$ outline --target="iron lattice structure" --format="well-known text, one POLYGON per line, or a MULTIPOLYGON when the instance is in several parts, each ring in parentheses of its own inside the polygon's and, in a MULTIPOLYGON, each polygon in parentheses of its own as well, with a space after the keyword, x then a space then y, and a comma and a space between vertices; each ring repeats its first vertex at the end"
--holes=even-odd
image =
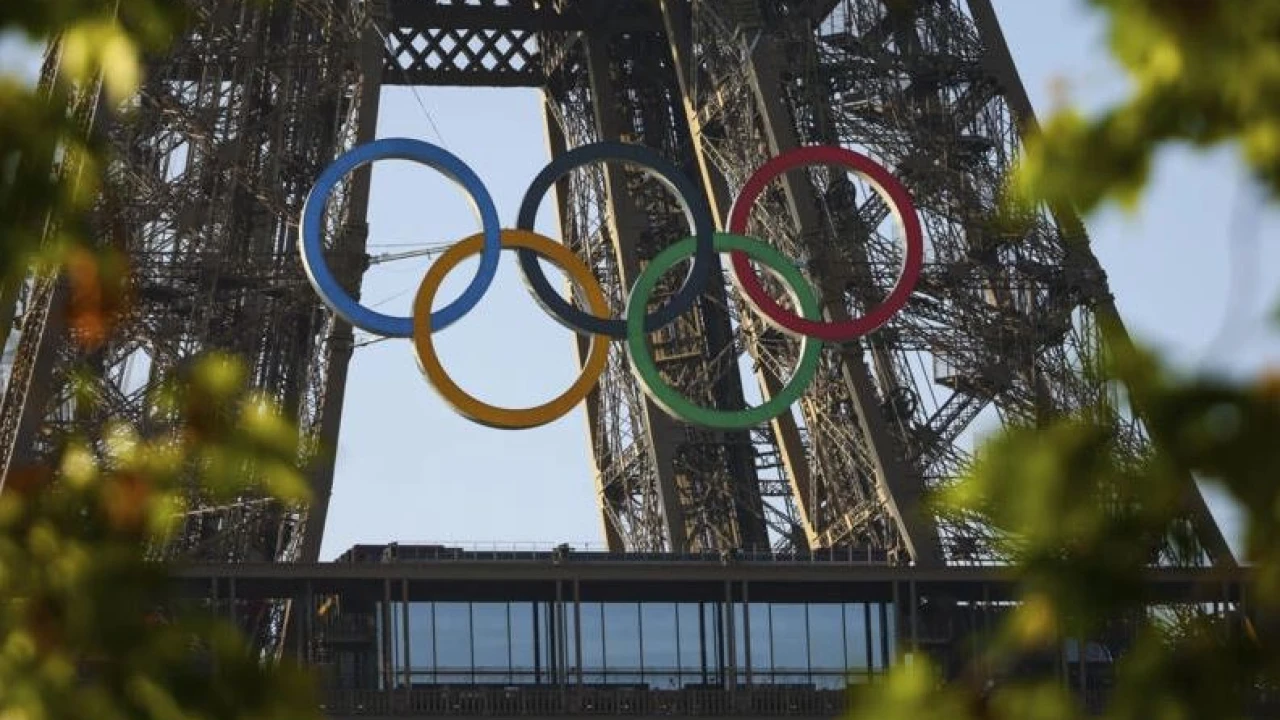
MULTIPOLYGON (((612 547, 693 550, 758 543, 762 532, 774 546, 797 548, 865 546, 917 564, 999 563, 982 524, 928 516, 920 497, 953 479, 971 459, 965 445, 982 422, 1026 425, 1071 413, 1102 414, 1135 459, 1150 449, 1142 428, 1098 375, 1101 319, 1116 320, 1104 273, 1091 253, 1078 218, 1044 208, 1014 228, 999 211, 1000 190, 1034 117, 988 1, 887 3, 875 0, 814 3, 675 1, 656 4, 663 27, 644 24, 622 33, 601 15, 582 33, 548 33, 543 45, 553 151, 597 139, 638 141, 662 150, 702 177, 719 218, 728 213, 728 199, 768 157, 804 144, 836 144, 866 152, 901 175, 919 206, 928 241, 925 276, 907 309, 867 340, 833 351, 797 412, 750 436, 716 435, 671 423, 647 403, 619 360, 592 401, 590 420, 602 502, 612 547)), ((864 314, 895 281, 902 254, 884 201, 840 172, 816 168, 781 179, 753 216, 753 235, 767 238, 801 263, 820 290, 830 319, 864 314)), ((731 353, 745 349, 764 396, 790 375, 797 349, 724 300, 717 287, 699 310, 655 340, 654 351, 669 379, 693 396, 729 407, 741 402, 741 372, 731 353)), ((670 201, 636 175, 605 172, 574 179, 563 193, 564 235, 613 283, 616 306, 633 266, 654 254, 652 238, 678 235, 670 201)), ((1153 562, 1232 561, 1200 494, 1192 490, 1186 516, 1204 552, 1192 558, 1165 544, 1153 556, 1153 562)))
MULTIPOLYGON (((81 93, 98 115, 91 128, 112 152, 105 187, 93 220, 102 243, 115 243, 129 258, 133 303, 110 342, 89 356, 81 352, 62 322, 68 288, 55 277, 35 277, 24 287, 12 373, 0 415, 1 472, 41 458, 69 434, 95 435, 113 419, 126 419, 142 429, 164 431, 145 410, 147 397, 162 378, 208 349, 232 352, 247 361, 252 383, 291 411, 309 442, 299 449, 299 461, 316 467, 316 486, 327 487, 332 464, 312 461, 320 438, 336 436, 352 333, 317 307, 295 251, 296 217, 315 177, 336 154, 354 144, 376 110, 378 54, 365 39, 366 9, 361 3, 306 1, 271 4, 226 0, 192 4, 192 26, 168 55, 151 61, 145 86, 125 107, 106 109, 97 88, 81 93)), ((215 504, 194 491, 180 533, 156 554, 222 561, 287 561, 318 553, 318 531, 305 548, 307 509, 282 507, 252 494, 215 504)), ((354 248, 345 275, 352 285, 358 284, 362 241, 357 223, 347 223, 334 249, 340 254, 354 248)), ((336 202, 336 216, 364 216, 364 199, 358 186, 336 202)), ((45 84, 56 81, 58 47, 55 43, 46 60, 45 84)), ((310 516, 317 525, 324 517, 323 505, 310 516)))
MULTIPOLYGON (((116 150, 102 227, 123 227, 139 302, 114 343, 93 358, 75 357, 57 321, 61 287, 49 278, 30 283, 22 311, 22 333, 0 420, 0 446, 18 461, 39 456, 62 433, 104 420, 75 413, 68 372, 85 368, 105 411, 142 422, 140 398, 155 377, 205 348, 232 349, 252 361, 255 382, 291 409, 315 443, 299 449, 301 460, 336 441, 351 330, 321 310, 296 261, 293 234, 303 196, 323 165, 373 132, 379 84, 541 86, 552 153, 597 140, 640 142, 661 152, 701 180, 721 219, 734 192, 767 157, 803 144, 837 144, 867 153, 901 176, 919 206, 927 243, 924 277, 906 310, 872 336, 827 352, 822 370, 795 412, 753 432, 715 433, 677 423, 646 400, 617 349, 587 407, 603 530, 611 548, 638 552, 859 547, 919 565, 996 563, 983 525, 933 517, 922 509, 922 494, 946 484, 969 462, 969 439, 983 425, 1035 424, 1070 412, 1102 413, 1135 458, 1150 450, 1143 429, 1093 371, 1100 353, 1099 322, 1116 320, 1104 273, 1088 247, 1081 223, 1067 210, 1042 208, 1014 228, 998 214, 999 191, 1034 117, 988 0, 392 0, 385 6, 357 0, 278 0, 266 6, 225 0, 200 4, 195 28, 154 69, 133 111, 100 126, 116 150)), ((902 261, 889 207, 846 173, 815 168, 779 179, 754 210, 751 231, 795 257, 820 291, 828 318, 861 314, 887 292, 902 261)), ((598 272, 617 315, 637 271, 657 250, 687 232, 674 198, 634 169, 612 166, 577 170, 557 186, 563 238, 598 272)), ((731 408, 747 402, 744 380, 768 396, 791 371, 797 346, 740 307, 719 283, 683 318, 654 337, 653 351, 670 382, 701 401, 731 408)), ((246 498, 228 508, 197 505, 174 552, 220 561, 315 558, 327 506, 333 463, 314 462, 318 505, 305 512, 246 498)), ((354 291, 364 270, 367 172, 357 172, 329 208, 330 261, 354 291)), ((1157 562, 1233 562, 1222 537, 1190 478, 1186 520, 1201 550, 1178 558, 1168 544, 1152 555, 1157 562)))

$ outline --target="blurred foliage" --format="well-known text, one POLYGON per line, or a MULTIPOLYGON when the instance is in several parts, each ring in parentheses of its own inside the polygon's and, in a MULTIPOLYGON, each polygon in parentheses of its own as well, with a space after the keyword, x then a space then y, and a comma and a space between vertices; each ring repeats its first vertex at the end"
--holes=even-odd
POLYGON ((1056 203, 1072 204, 1086 214, 1108 199, 1131 204, 1144 188, 1155 152, 1168 142, 1183 142, 1203 147, 1230 143, 1239 147, 1244 160, 1275 195, 1280 193, 1280 3, 1255 0, 1085 0, 1108 16, 1111 53, 1128 73, 1133 90, 1129 98, 1097 118, 1087 118, 1076 112, 1062 111, 1044 123, 1041 141, 1029 143, 1020 181, 1025 193, 1056 203))
MULTIPOLYGON (((946 674, 918 655, 882 684, 857 695, 852 716, 877 720, 993 718, 1029 720, 1079 717, 1083 710, 1061 681, 1032 661, 1056 650, 1063 638, 1099 634, 1126 617, 1132 645, 1119 664, 1107 718, 1242 718, 1256 688, 1275 685, 1280 664, 1265 628, 1241 627, 1201 612, 1144 613, 1141 575, 1164 538, 1181 554, 1195 551, 1177 519, 1184 478, 1191 472, 1225 488, 1242 506, 1248 558, 1256 564, 1257 601, 1266 613, 1280 602, 1280 373, 1241 383, 1175 375, 1157 357, 1113 344, 1108 370, 1126 384, 1156 448, 1150 456, 1130 457, 1115 428, 1086 417, 1064 418, 1039 431, 1011 430, 987 445, 970 474, 946 496, 947 512, 983 515, 997 529, 1000 548, 1016 559, 1023 600, 971 665, 946 674)), ((206 616, 180 614, 166 604, 167 565, 143 560, 145 547, 167 531, 185 503, 193 477, 213 497, 235 494, 251 481, 287 501, 305 498, 306 487, 294 466, 297 437, 268 401, 248 391, 243 371, 232 358, 208 357, 188 368, 149 403, 171 430, 148 437, 123 422, 67 444, 56 466, 14 469, 0 498, 0 712, 2 720, 249 718, 313 718, 317 705, 304 672, 286 664, 262 665, 234 628, 206 616)), ((1145 184, 1154 154, 1167 143, 1235 144, 1261 181, 1280 198, 1280 3, 1258 0, 1089 0, 1109 18, 1111 50, 1133 77, 1132 97, 1095 119, 1067 111, 1048 119, 1028 150, 1014 189, 1020 197, 1088 213, 1107 201, 1133 202, 1145 184)), ((83 343, 101 343, 128 302, 125 258, 87 241, 85 215, 99 198, 102 152, 67 113, 78 92, 100 77, 109 102, 127 97, 140 82, 145 52, 160 50, 179 20, 175 3, 156 0, 29 0, 0 3, 0 28, 43 42, 60 39, 66 76, 41 98, 34 87, 0 77, 0 300, 32 266, 64 271, 72 286, 71 321, 83 343), (79 170, 50 175, 50 165, 79 170)))
MULTIPOLYGON (((917 655, 887 685, 857 695, 852 717, 867 720, 1076 718, 1088 715, 1053 667, 1068 638, 1123 638, 1125 652, 1115 664, 1103 716, 1116 720, 1275 717, 1276 704, 1260 710, 1257 698, 1280 687, 1280 653, 1276 649, 1274 615, 1280 608, 1280 367, 1245 381, 1176 373, 1154 353, 1134 347, 1103 317, 1107 354, 1102 371, 1128 391, 1120 422, 1139 416, 1151 441, 1149 452, 1138 455, 1110 412, 1060 418, 1046 427, 1005 430, 986 444, 966 477, 936 500, 941 512, 960 518, 986 518, 999 551, 1012 558, 1021 600, 964 668, 945 667, 917 655), (1153 564, 1202 560, 1194 533, 1180 509, 1188 477, 1225 490, 1240 506, 1245 559, 1253 579, 1249 622, 1213 613, 1210 605, 1154 606, 1144 589, 1143 574, 1153 564)), ((1009 188, 1008 225, 1023 226, 1032 205, 1089 213, 1112 201, 1129 207, 1142 195, 1154 156, 1169 144, 1234 145, 1273 201, 1280 200, 1280 3, 1251 0, 1086 0, 1106 18, 1112 53, 1129 73, 1133 92, 1117 105, 1091 118, 1067 108, 1044 121, 1009 188)))
MULTIPOLYGON (((298 436, 270 401, 250 391, 243 367, 233 358, 210 354, 184 367, 148 401, 143 415, 159 430, 149 434, 118 420, 95 437, 69 438, 53 466, 14 467, 5 479, 0 497, 0 717, 4 720, 127 720, 300 719, 320 716, 308 673, 284 661, 266 665, 234 625, 171 603, 169 564, 146 560, 148 549, 166 540, 191 497, 230 498, 251 488, 288 502, 304 500, 308 489, 296 466, 298 436)), ((110 243, 95 245, 87 232, 89 213, 110 194, 100 192, 105 153, 88 135, 73 110, 100 85, 108 111, 133 94, 142 78, 144 53, 161 50, 181 19, 178 3, 161 0, 24 0, 0 3, 0 32, 15 33, 39 44, 58 43, 62 54, 58 82, 38 88, 0 73, 0 310, 11 306, 23 278, 31 272, 61 272, 71 286, 68 315, 73 337, 89 350, 105 341, 129 303, 127 258, 110 243)), ((7 313, 0 312, 0 344, 9 333, 7 313)))
POLYGON ((145 438, 123 422, 105 429, 101 438, 73 441, 64 448, 59 467, 28 467, 11 471, 0 499, 0 596, 9 600, 0 605, 0 712, 4 720, 70 718, 183 720, 193 718, 301 718, 318 716, 307 674, 287 664, 265 667, 235 627, 207 616, 182 613, 169 602, 167 565, 144 560, 144 549, 171 529, 183 507, 193 476, 213 500, 243 490, 246 467, 273 468, 266 476, 278 496, 297 496, 301 480, 292 468, 296 439, 260 398, 247 391, 240 365, 228 358, 208 355, 156 396, 149 411, 173 418, 177 431, 145 438))

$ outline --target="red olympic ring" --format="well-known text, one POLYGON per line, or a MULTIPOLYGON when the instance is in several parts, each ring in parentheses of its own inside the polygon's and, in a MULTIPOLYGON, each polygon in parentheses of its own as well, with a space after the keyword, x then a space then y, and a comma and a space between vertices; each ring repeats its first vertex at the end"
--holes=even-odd
POLYGON ((731 208, 728 226, 729 233, 745 235, 751 208, 770 181, 787 171, 809 165, 835 165, 851 170, 870 183, 887 203, 904 232, 906 241, 906 256, 897 282, 888 297, 864 316, 841 322, 825 322, 808 320, 793 313, 769 296, 746 253, 735 251, 730 254, 735 284, 774 327, 795 337, 809 336, 833 343, 848 342, 866 335, 880 327, 905 306, 920 277, 924 253, 923 234, 915 206, 906 188, 887 170, 866 156, 840 147, 819 146, 798 148, 775 157, 759 168, 748 180, 731 208))

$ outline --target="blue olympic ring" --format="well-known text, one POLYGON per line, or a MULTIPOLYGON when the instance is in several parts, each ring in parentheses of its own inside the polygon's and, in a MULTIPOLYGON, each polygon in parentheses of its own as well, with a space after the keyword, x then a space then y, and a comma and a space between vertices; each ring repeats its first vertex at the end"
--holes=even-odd
POLYGON ((377 140, 354 148, 341 156, 322 173, 304 203, 299 232, 299 244, 305 271, 314 289, 333 311, 353 326, 380 336, 406 338, 414 336, 413 318, 384 315, 361 304, 347 293, 329 268, 323 257, 322 225, 325 206, 330 195, 345 175, 359 167, 377 160, 396 159, 415 161, 435 169, 462 187, 470 197, 481 220, 484 240, 476 275, 459 297, 445 307, 431 313, 430 322, 432 330, 442 330, 460 319, 479 303, 495 278, 502 247, 501 227, 496 208, 487 189, 475 172, 458 157, 438 146, 411 139, 393 138, 377 140))

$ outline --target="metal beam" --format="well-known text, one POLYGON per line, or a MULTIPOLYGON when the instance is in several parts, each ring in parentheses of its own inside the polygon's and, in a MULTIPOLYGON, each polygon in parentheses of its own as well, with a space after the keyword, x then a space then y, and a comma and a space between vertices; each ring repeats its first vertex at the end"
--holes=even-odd
MULTIPOLYGON (((1023 137, 1034 136, 1038 131, 1038 124, 1033 106, 1016 67, 993 6, 989 0, 967 0, 985 49, 984 62, 988 71, 998 80, 1023 137)), ((1184 485, 1183 506, 1190 516, 1199 540, 1212 562, 1226 566, 1235 566, 1237 562, 1192 475, 1183 472, 1181 480, 1184 485)), ((1061 236, 1074 263, 1090 268, 1098 275, 1103 275, 1102 268, 1091 250, 1087 229, 1074 207, 1052 206, 1051 210, 1060 227, 1061 236)), ((1094 311, 1104 323, 1114 328, 1113 338, 1118 344, 1121 353, 1133 353, 1136 348, 1109 292, 1095 298, 1094 311)), ((1141 419, 1144 409, 1136 406, 1133 411, 1141 419)))
POLYGON ((579 0, 575 2, 540 2, 533 0, 483 0, 475 4, 444 0, 391 0, 385 31, 386 49, 382 82, 387 85, 476 86, 503 87, 544 87, 550 68, 545 66, 538 38, 542 35, 591 32, 607 36, 624 32, 651 32, 661 28, 661 20, 644 0, 579 0))
MULTIPOLYGON (((692 88, 697 70, 693 47, 690 8, 687 0, 660 0, 679 89, 681 106, 693 140, 692 151, 697 162, 701 180, 718 225, 727 217, 730 203, 728 185, 707 156, 702 134, 704 130, 692 88)), ((816 519, 812 511, 811 475, 802 436, 794 415, 788 411, 774 419, 771 423, 791 493, 795 500, 807 547, 813 547, 817 541, 816 519)), ((783 381, 768 363, 756 362, 756 378, 765 399, 774 397, 783 388, 783 381)))
MULTIPOLYGON (((211 579, 236 579, 242 596, 257 584, 282 583, 281 587, 309 582, 318 588, 333 587, 333 583, 351 581, 381 583, 388 580, 469 583, 495 583, 537 582, 543 589, 555 580, 613 584, 632 588, 644 585, 690 583, 719 594, 723 581, 750 581, 755 596, 764 583, 828 583, 849 584, 909 582, 974 587, 984 584, 1011 593, 1017 588, 1018 574, 1012 567, 927 568, 861 563, 792 561, 735 562, 693 561, 670 557, 639 560, 585 558, 559 563, 540 557, 504 560, 462 559, 400 563, 185 564, 174 568, 174 580, 203 594, 211 585, 211 579)), ((1166 597, 1193 597, 1198 592, 1220 597, 1226 587, 1252 584, 1255 575, 1245 568, 1165 568, 1147 570, 1140 579, 1153 591, 1160 588, 1166 597)))
MULTIPOLYGON (((614 514, 620 500, 617 488, 610 488, 605 478, 605 469, 613 460, 608 453, 608 444, 600 433, 601 390, 598 383, 588 394, 584 402, 587 425, 588 446, 591 450, 592 471, 601 523, 601 535, 605 540, 605 546, 614 551, 623 551, 626 547, 625 539, 619 531, 614 514)), ((549 151, 553 158, 568 150, 563 131, 555 120, 551 103, 544 98, 543 112, 549 151)), ((568 205, 571 192, 567 178, 561 178, 554 189, 558 217, 563 220, 571 216, 568 205)), ((593 338, 575 334, 575 348, 580 368, 586 362, 592 342, 604 342, 604 338, 593 338)))
MULTIPOLYGON (((843 379, 851 395, 863 432, 869 440, 872 466, 884 507, 893 517, 913 562, 923 567, 937 566, 942 562, 936 531, 922 504, 923 480, 912 472, 890 436, 860 343, 850 343, 838 349, 843 379)), ((787 91, 781 75, 785 60, 773 37, 766 35, 758 39, 751 55, 750 81, 772 155, 777 155, 799 146, 792 119, 781 102, 787 91)), ((822 223, 817 214, 817 205, 807 184, 784 177, 779 179, 786 192, 790 212, 797 223, 801 237, 815 237, 821 234, 822 223)), ((826 302, 826 313, 831 322, 849 319, 842 287, 830 284, 822 273, 816 278, 826 302)))
MULTIPOLYGON (((663 514, 670 551, 683 552, 688 548, 689 540, 684 509, 676 482, 674 463, 678 438, 675 421, 646 397, 643 402, 644 430, 650 442, 651 461, 657 476, 657 491, 663 514)), ((625 287, 633 285, 640 272, 640 259, 637 253, 644 230, 644 218, 636 206, 622 170, 615 166, 605 166, 604 174, 610 211, 608 221, 614 241, 620 283, 625 287)), ((601 139, 607 141, 624 141, 625 126, 613 99, 615 95, 612 62, 608 49, 609 36, 596 34, 588 37, 586 44, 588 74, 597 128, 601 139)))
MULTIPOLYGON (((354 351, 354 339, 352 327, 340 318, 334 317, 322 350, 327 356, 322 408, 318 424, 318 437, 321 449, 310 471, 312 498, 302 529, 303 543, 299 558, 301 562, 318 562, 331 498, 349 365, 354 351)), ((334 255, 343 257, 346 261, 339 264, 340 279, 348 289, 358 293, 364 263, 352 261, 365 256, 367 239, 367 215, 372 167, 364 166, 354 171, 347 197, 347 233, 335 242, 334 255)), ((381 89, 379 66, 382 52, 381 40, 372 26, 364 29, 357 127, 355 138, 357 144, 367 142, 375 138, 381 89)))
POLYGON ((477 3, 448 0, 391 0, 388 4, 390 22, 394 27, 424 29, 429 28, 447 28, 463 30, 497 30, 562 31, 586 29, 587 16, 574 5, 530 0, 483 0, 477 3))

